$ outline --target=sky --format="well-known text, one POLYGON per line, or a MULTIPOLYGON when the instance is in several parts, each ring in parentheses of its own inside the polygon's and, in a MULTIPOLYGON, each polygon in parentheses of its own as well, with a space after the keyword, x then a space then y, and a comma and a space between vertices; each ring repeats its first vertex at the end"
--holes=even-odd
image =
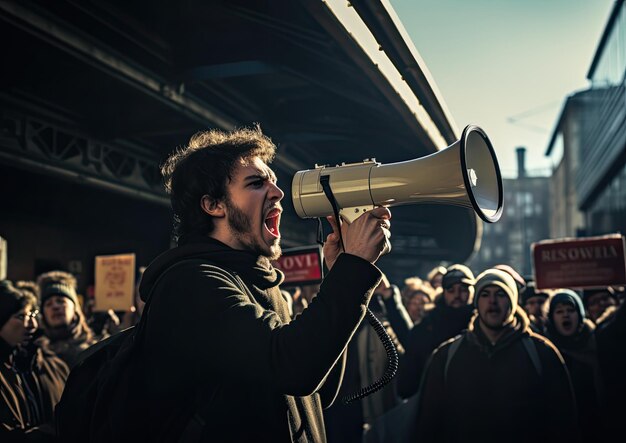
POLYGON ((467 124, 475 124, 485 130, 495 149, 503 176, 510 179, 517 176, 516 147, 526 147, 526 168, 530 175, 549 175, 555 160, 544 155, 566 97, 574 92, 588 88, 589 82, 586 77, 615 0, 389 0, 391 4, 431 74, 460 132, 467 124))

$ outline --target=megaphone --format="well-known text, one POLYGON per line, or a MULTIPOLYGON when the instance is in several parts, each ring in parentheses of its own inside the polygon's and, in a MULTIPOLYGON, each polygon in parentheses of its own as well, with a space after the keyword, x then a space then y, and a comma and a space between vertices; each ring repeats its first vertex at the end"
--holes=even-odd
POLYGON ((350 222, 377 206, 393 206, 424 203, 452 205, 472 208, 483 221, 491 223, 498 221, 502 213, 503 203, 502 178, 493 146, 484 131, 476 125, 469 125, 464 128, 461 138, 455 143, 440 151, 424 157, 396 163, 382 164, 373 159, 367 159, 359 163, 343 164, 333 167, 316 165, 314 169, 297 171, 292 180, 292 200, 298 216, 302 218, 325 217, 334 213, 330 198, 334 197, 340 216, 350 222), (328 186, 333 194, 328 195, 328 186))

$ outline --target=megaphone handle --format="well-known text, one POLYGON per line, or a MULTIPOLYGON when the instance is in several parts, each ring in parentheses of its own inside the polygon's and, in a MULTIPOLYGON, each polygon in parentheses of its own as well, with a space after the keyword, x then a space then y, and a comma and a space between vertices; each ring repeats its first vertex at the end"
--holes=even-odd
MULTIPOLYGON (((371 325, 375 330, 381 341, 387 353, 388 361, 387 367, 382 377, 369 386, 362 388, 356 393, 343 397, 344 404, 348 404, 356 400, 358 400, 379 390, 391 381, 396 374, 398 367, 398 354, 393 342, 385 330, 384 326, 378 320, 368 307, 367 310, 367 316, 371 325)), ((329 175, 320 176, 320 183, 324 192, 332 207, 333 211, 338 227, 341 246, 345 253, 345 247, 343 241, 341 230, 341 219, 343 218, 345 222, 350 223, 360 215, 368 210, 359 208, 346 208, 350 211, 345 211, 342 218, 340 212, 329 182, 329 175), (356 216, 350 221, 348 214, 355 214, 356 216)))

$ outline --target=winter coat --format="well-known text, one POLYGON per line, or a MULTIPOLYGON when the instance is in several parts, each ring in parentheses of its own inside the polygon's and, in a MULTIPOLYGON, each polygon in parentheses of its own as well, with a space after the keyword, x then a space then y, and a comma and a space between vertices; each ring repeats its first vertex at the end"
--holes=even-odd
POLYGON ((53 352, 67 364, 71 369, 77 361, 79 354, 98 341, 94 336, 92 331, 88 326, 80 307, 77 307, 75 319, 69 327, 53 328, 48 326, 44 318, 42 322, 45 337, 41 338, 45 341, 45 346, 53 352))
POLYGON ((426 369, 425 378, 420 392, 419 415, 417 426, 418 435, 414 441, 427 442, 531 442, 579 441, 579 428, 577 424, 575 400, 568 372, 562 357, 552 343, 531 331, 528 318, 519 307, 516 311, 515 321, 494 345, 490 343, 478 325, 478 316, 474 318, 468 330, 462 334, 462 340, 449 362, 447 356, 452 344, 458 337, 445 343, 434 352, 426 369), (522 337, 530 337, 540 364, 540 372, 536 367, 522 337))
POLYGON ((182 432, 189 432, 190 418, 201 425, 197 441, 216 442, 325 442, 322 406, 331 404, 338 391, 348 342, 364 316, 371 293, 381 278, 379 269, 357 256, 341 254, 309 307, 291 322, 279 285, 284 276, 272 267, 267 259, 246 251, 238 251, 208 237, 194 239, 162 254, 145 270, 140 287, 141 298, 145 301, 150 297, 145 330, 132 375, 134 381, 130 392, 120 394, 116 408, 110 410, 110 421, 117 424, 109 441, 177 441, 182 432), (243 289, 237 279, 246 284, 243 289))
POLYGON ((595 333, 598 350, 598 354, 605 390, 606 411, 605 417, 607 424, 607 435, 618 435, 623 432, 623 419, 626 414, 626 353, 625 349, 626 337, 626 304, 622 303, 612 315, 605 321, 598 323, 595 333))
POLYGON ((435 308, 431 310, 421 322, 413 327, 408 335, 408 342, 405 346, 406 353, 398 374, 398 393, 403 398, 408 398, 417 393, 425 366, 432 352, 445 341, 459 334, 468 327, 474 309, 472 304, 457 308, 453 308, 447 305, 442 296, 437 300, 435 308))
POLYGON ((12 347, 0 337, 0 441, 20 441, 26 431, 30 431, 42 425, 51 425, 54 408, 60 399, 69 371, 67 365, 54 354, 42 346, 42 342, 38 341, 17 349, 12 347))
MULTIPOLYGON (((397 394, 396 377, 380 390, 371 394, 360 400, 345 404, 338 401, 324 412, 329 443, 359 443, 363 440, 364 425, 369 424, 400 403, 400 399, 397 394)), ((339 397, 353 394, 363 388, 372 384, 381 378, 388 366, 388 358, 383 343, 372 326, 365 320, 361 324, 349 344, 347 362, 339 397)), ((384 301, 375 295, 369 304, 370 309, 382 324, 397 350, 401 363, 405 352, 400 340, 400 334, 406 336, 411 327, 411 320, 401 302, 400 291, 393 285, 393 295, 384 301)))
POLYGON ((584 441, 591 442, 602 440, 601 436, 605 429, 604 419, 602 409, 604 405, 604 386, 599 365, 595 333, 595 324, 588 319, 584 319, 581 329, 572 336, 567 337, 560 335, 551 323, 547 324, 547 337, 557 348, 561 353, 569 370, 576 398, 578 409, 578 416, 580 420, 584 441))

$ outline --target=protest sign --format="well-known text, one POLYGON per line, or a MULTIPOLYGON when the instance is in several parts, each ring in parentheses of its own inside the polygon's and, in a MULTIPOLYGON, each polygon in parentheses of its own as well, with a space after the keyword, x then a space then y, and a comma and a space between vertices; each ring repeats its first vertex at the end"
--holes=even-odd
POLYGON ((323 278, 323 264, 322 248, 317 244, 312 246, 296 247, 283 250, 282 256, 277 260, 272 263, 276 268, 281 270, 285 275, 285 279, 282 285, 307 285, 320 283, 323 278))
POLYGON ((7 278, 7 256, 8 258, 7 251, 7 242, 4 238, 0 237, 0 280, 3 280, 7 278))
POLYGON ((117 311, 127 311, 133 306, 135 286, 135 254, 118 254, 120 255, 97 256, 95 260, 95 305, 94 310, 99 311, 105 311, 109 309, 117 311))
POLYGON ((587 288, 626 284, 625 246, 624 236, 617 234, 611 234, 606 236, 545 240, 531 244, 535 280, 537 289, 576 288, 587 288))

